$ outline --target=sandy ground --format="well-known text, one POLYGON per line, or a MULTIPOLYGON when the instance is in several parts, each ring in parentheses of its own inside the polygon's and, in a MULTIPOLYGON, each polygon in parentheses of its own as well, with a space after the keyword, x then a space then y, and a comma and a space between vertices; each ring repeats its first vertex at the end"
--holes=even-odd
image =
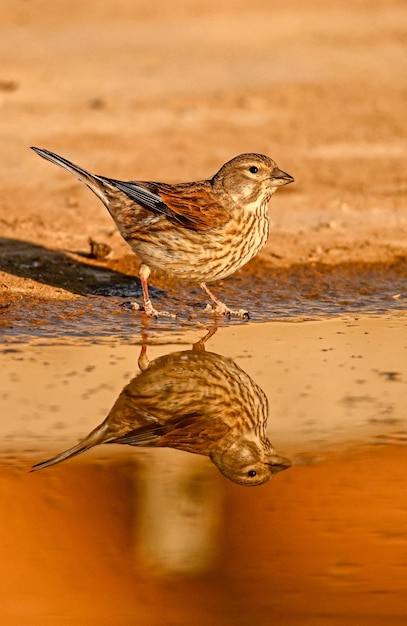
POLYGON ((88 237, 107 244, 114 250, 106 265, 120 272, 136 274, 137 264, 129 269, 129 252, 100 201, 72 177, 38 158, 28 147, 35 145, 53 150, 95 172, 123 179, 182 181, 209 177, 227 160, 240 152, 253 151, 268 154, 297 179, 295 184, 276 193, 269 207, 274 230, 261 257, 271 268, 296 263, 405 262, 407 223, 406 200, 407 131, 405 78, 407 74, 406 33, 407 10, 404 1, 341 2, 294 1, 286 5, 267 2, 177 2, 167 5, 142 1, 23 1, 14 0, 2 8, 0 91, 0 200, 0 279, 3 303, 15 298, 66 299, 85 292, 87 281, 93 282, 92 263, 82 255, 89 252, 88 237), (89 270, 71 272, 73 259, 89 270))

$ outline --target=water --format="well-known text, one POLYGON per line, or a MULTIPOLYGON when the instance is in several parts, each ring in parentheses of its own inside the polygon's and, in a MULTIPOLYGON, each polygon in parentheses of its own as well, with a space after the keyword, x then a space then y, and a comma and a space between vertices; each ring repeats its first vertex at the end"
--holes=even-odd
POLYGON ((141 343, 146 343, 149 359, 189 348, 207 332, 192 325, 172 333, 147 329, 135 320, 128 341, 111 337, 39 337, 25 343, 9 340, 0 350, 2 415, 1 426, 2 470, 0 484, 3 571, 0 598, 3 624, 208 624, 267 625, 276 621, 283 624, 404 624, 407 607, 407 454, 407 353, 406 315, 396 311, 379 316, 348 315, 299 323, 292 321, 222 327, 206 342, 206 349, 234 361, 266 392, 269 402, 268 436, 279 453, 291 459, 294 465, 261 487, 242 487, 223 477, 208 458, 176 450, 136 448, 128 446, 100 446, 62 464, 36 473, 28 473, 30 466, 71 446, 103 420, 124 387, 137 372, 141 343))
MULTIPOLYGON (((381 315, 391 311, 406 311, 407 267, 404 259, 390 263, 345 263, 331 266, 318 263, 280 268, 274 267, 268 262, 256 258, 245 268, 231 277, 213 286, 215 293, 233 309, 245 308, 249 310, 252 323, 273 320, 291 320, 318 319, 322 316, 365 313, 381 315)), ((26 297, 5 301, 0 309, 0 330, 3 337, 20 341, 34 337, 80 337, 89 339, 112 336, 128 341, 139 331, 139 316, 127 306, 131 300, 142 303, 141 288, 137 279, 99 267, 91 268, 97 279, 95 284, 90 281, 81 264, 77 264, 69 279, 70 289, 82 296, 74 300, 37 301, 26 297), (83 280, 82 288, 76 291, 71 287, 75 277, 83 280)), ((161 319, 157 324, 149 323, 149 331, 159 337, 166 331, 177 332, 211 323, 211 315, 204 312, 208 299, 196 285, 173 283, 168 279, 156 276, 150 291, 153 303, 177 314, 177 320, 161 319)), ((55 261, 44 263, 44 282, 53 284, 55 261)), ((13 271, 38 280, 38 271, 30 269, 24 274, 19 264, 13 271)), ((230 320, 216 320, 219 325, 245 324, 235 317, 230 320)), ((130 269, 135 274, 134 259, 130 257, 130 269)), ((58 287, 66 284, 57 282, 58 287)))

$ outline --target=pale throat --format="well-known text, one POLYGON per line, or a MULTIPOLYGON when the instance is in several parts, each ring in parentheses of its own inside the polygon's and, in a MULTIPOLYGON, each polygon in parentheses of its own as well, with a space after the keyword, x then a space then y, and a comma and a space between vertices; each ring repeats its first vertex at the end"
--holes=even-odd
POLYGON ((276 189, 272 188, 267 188, 259 189, 256 185, 255 189, 252 185, 246 185, 241 187, 238 191, 230 193, 230 195, 234 202, 246 211, 249 212, 257 213, 262 206, 267 205, 268 201, 276 189))

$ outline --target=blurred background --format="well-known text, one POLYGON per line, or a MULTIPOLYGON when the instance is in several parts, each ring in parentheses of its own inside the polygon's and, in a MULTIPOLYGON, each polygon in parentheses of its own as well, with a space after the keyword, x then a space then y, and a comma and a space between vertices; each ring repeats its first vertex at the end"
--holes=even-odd
POLYGON ((261 0, 249 4, 243 1, 177 0, 170 4, 139 0, 58 0, 13 0, 2 6, 0 92, 0 145, 3 236, 33 241, 51 247, 86 247, 88 234, 104 237, 119 253, 128 250, 95 197, 68 175, 44 163, 28 149, 31 144, 50 149, 97 173, 124 179, 183 181, 209 177, 229 158, 248 150, 268 154, 296 178, 296 184, 273 198, 270 211, 274 226, 273 262, 316 260, 338 263, 344 260, 389 260, 405 252, 406 144, 406 6, 402 0, 340 1, 292 0, 285 4, 261 0))

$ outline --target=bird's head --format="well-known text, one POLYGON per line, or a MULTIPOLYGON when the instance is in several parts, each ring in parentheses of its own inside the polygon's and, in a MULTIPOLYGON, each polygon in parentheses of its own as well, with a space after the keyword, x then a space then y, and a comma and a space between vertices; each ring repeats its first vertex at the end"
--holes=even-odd
POLYGON ((227 193, 239 206, 243 201, 246 205, 261 203, 268 200, 278 187, 288 184, 294 181, 293 177, 280 169, 272 159, 264 155, 251 153, 246 153, 238 156, 227 162, 215 175, 212 180, 214 187, 227 193))
POLYGON ((211 460, 224 475, 232 481, 245 486, 258 486, 263 484, 269 480, 276 473, 287 469, 291 466, 291 462, 287 459, 276 454, 271 445, 264 446, 262 442, 258 444, 252 441, 244 440, 237 440, 225 449, 215 450, 210 456, 211 460))

